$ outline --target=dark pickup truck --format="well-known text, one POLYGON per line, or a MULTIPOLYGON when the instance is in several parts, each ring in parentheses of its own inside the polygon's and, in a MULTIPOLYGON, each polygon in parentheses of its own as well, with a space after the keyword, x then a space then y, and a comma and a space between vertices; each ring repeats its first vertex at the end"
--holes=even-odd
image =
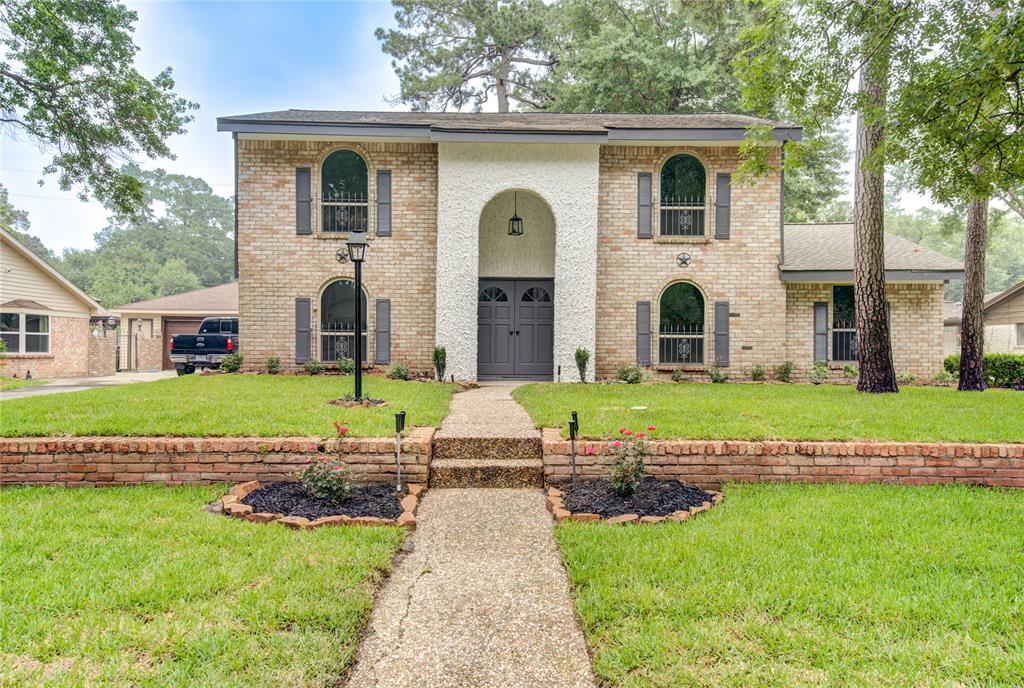
POLYGON ((169 355, 179 376, 194 373, 196 368, 218 368, 224 356, 238 352, 238 318, 211 318, 203 319, 197 334, 193 335, 179 334, 171 337, 169 345, 169 355))

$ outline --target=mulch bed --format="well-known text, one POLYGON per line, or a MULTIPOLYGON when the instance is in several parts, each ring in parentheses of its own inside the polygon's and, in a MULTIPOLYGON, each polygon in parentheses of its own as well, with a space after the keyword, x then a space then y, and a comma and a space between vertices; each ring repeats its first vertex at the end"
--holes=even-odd
POLYGON ((242 504, 252 506, 254 511, 303 517, 312 520, 328 516, 344 515, 352 517, 374 517, 386 519, 397 519, 403 511, 399 501, 405 495, 397 492, 388 485, 358 485, 352 497, 340 504, 311 495, 300 482, 276 482, 261 487, 251 492, 241 500, 242 504))
POLYGON ((678 511, 684 511, 713 500, 713 495, 705 490, 673 480, 661 480, 648 476, 642 479, 634 494, 627 497, 620 496, 606 480, 578 481, 576 486, 563 488, 562 500, 567 510, 573 513, 586 513, 597 514, 604 518, 632 514, 640 516, 669 516, 678 511))
POLYGON ((347 408, 363 407, 364 408, 379 406, 383 406, 387 404, 386 400, 382 399, 368 398, 364 398, 357 400, 350 397, 342 397, 342 398, 331 400, 327 402, 328 404, 347 408))

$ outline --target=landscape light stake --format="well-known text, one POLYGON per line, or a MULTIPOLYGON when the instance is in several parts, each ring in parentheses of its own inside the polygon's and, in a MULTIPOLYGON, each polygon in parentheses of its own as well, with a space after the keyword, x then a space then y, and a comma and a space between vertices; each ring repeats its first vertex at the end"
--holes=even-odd
MULTIPOLYGON (((571 451, 572 487, 576 487, 576 439, 578 431, 578 422, 574 419, 569 422, 570 446, 571 451)), ((575 412, 573 412, 573 416, 575 416, 575 412)))
POLYGON ((396 462, 397 484, 397 491, 401 492, 401 434, 405 428, 406 418, 406 411, 401 411, 395 414, 396 440, 396 462))

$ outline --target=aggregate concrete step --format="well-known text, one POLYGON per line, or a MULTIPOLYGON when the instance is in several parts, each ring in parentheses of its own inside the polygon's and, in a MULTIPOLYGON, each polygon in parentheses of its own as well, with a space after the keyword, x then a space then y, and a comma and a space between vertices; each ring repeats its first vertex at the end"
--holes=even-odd
POLYGON ((511 458, 501 459, 479 458, 440 458, 435 457, 431 459, 429 483, 431 487, 446 488, 486 487, 490 488, 523 487, 543 487, 543 461, 538 458, 511 458))
POLYGON ((514 459, 542 460, 542 440, 539 436, 525 437, 492 437, 476 436, 436 437, 433 441, 432 453, 433 459, 475 459, 499 462, 514 459))

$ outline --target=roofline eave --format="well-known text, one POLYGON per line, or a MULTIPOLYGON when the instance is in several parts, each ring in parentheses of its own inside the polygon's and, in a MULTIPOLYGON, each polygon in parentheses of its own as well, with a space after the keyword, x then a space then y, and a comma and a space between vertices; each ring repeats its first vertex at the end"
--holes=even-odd
MULTIPOLYGON (((944 282, 958 279, 963 280, 964 271, 960 269, 939 270, 929 269, 918 270, 913 269, 886 269, 885 274, 886 281, 903 282, 944 282)), ((814 282, 853 282, 854 278, 853 270, 808 270, 790 269, 780 266, 779 271, 781 281, 787 283, 814 282)))

